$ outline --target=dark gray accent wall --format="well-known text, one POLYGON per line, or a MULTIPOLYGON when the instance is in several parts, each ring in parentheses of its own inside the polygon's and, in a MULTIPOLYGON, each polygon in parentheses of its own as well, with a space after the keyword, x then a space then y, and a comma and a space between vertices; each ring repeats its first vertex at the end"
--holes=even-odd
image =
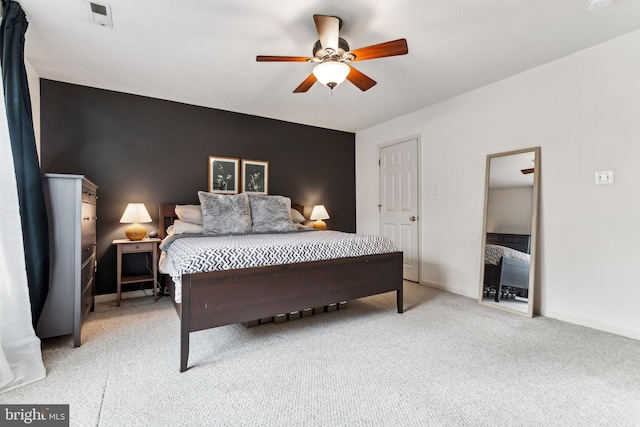
MULTIPOLYGON (((124 237, 125 224, 120 224, 119 220, 129 202, 144 202, 155 222, 144 226, 149 230, 157 230, 158 205, 164 203, 198 203, 197 191, 207 189, 208 155, 269 161, 269 193, 290 196, 292 202, 310 207, 316 204, 324 204, 332 218, 326 221, 330 229, 355 232, 355 134, 302 125, 270 119, 42 79, 41 84, 41 159, 43 172, 84 174, 100 188, 97 212, 98 264, 96 288, 98 294, 115 293, 115 247, 111 245, 112 240, 124 237)), ((143 258, 128 260, 127 269, 144 271, 146 262, 143 258)))

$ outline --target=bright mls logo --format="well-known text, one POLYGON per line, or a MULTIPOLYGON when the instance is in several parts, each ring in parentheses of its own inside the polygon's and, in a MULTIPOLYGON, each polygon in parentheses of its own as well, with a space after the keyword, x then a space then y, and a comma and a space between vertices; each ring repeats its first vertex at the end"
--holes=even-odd
POLYGON ((26 426, 24 425, 37 426, 56 427, 69 426, 69 405, 0 405, 0 425, 5 426, 26 426))

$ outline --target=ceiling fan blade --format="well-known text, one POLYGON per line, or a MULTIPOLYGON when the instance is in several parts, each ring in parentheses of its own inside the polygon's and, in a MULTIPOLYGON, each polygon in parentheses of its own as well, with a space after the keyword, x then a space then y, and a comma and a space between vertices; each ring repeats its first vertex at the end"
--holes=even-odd
POLYGON ((260 55, 256 57, 256 62, 309 62, 313 60, 312 58, 306 57, 281 56, 270 56, 260 55))
POLYGON ((347 76, 347 80, 349 81, 361 90, 365 91, 369 89, 378 83, 353 67, 349 66, 351 70, 347 76))
POLYGON ((408 53, 408 48, 406 39, 400 39, 353 50, 349 52, 355 56, 354 61, 358 61, 386 57, 401 55, 404 55, 408 53))
POLYGON ((333 16, 317 15, 313 15, 314 20, 317 30, 322 48, 326 50, 329 48, 336 52, 338 51, 338 44, 340 23, 340 19, 333 16))
POLYGON ((312 73, 292 92, 295 93, 300 93, 307 92, 313 85, 317 80, 314 74, 312 73))

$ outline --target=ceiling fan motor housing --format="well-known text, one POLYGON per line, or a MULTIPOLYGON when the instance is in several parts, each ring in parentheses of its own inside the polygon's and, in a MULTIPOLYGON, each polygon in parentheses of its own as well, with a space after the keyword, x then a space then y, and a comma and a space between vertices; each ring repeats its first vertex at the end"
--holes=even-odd
POLYGON ((342 38, 338 38, 338 51, 333 53, 332 49, 327 50, 322 47, 320 40, 316 41, 313 48, 313 57, 321 62, 328 60, 347 61, 352 61, 356 57, 348 52, 350 50, 348 42, 342 38))

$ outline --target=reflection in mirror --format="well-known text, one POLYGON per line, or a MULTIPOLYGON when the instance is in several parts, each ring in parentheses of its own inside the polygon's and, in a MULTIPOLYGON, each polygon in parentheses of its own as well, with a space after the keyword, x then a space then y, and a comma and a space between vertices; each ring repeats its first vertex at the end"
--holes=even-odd
POLYGON ((482 251, 483 267, 481 273, 481 279, 479 300, 481 304, 531 317, 533 313, 536 236, 540 167, 540 147, 496 154, 487 156, 485 188, 485 201, 482 251))

